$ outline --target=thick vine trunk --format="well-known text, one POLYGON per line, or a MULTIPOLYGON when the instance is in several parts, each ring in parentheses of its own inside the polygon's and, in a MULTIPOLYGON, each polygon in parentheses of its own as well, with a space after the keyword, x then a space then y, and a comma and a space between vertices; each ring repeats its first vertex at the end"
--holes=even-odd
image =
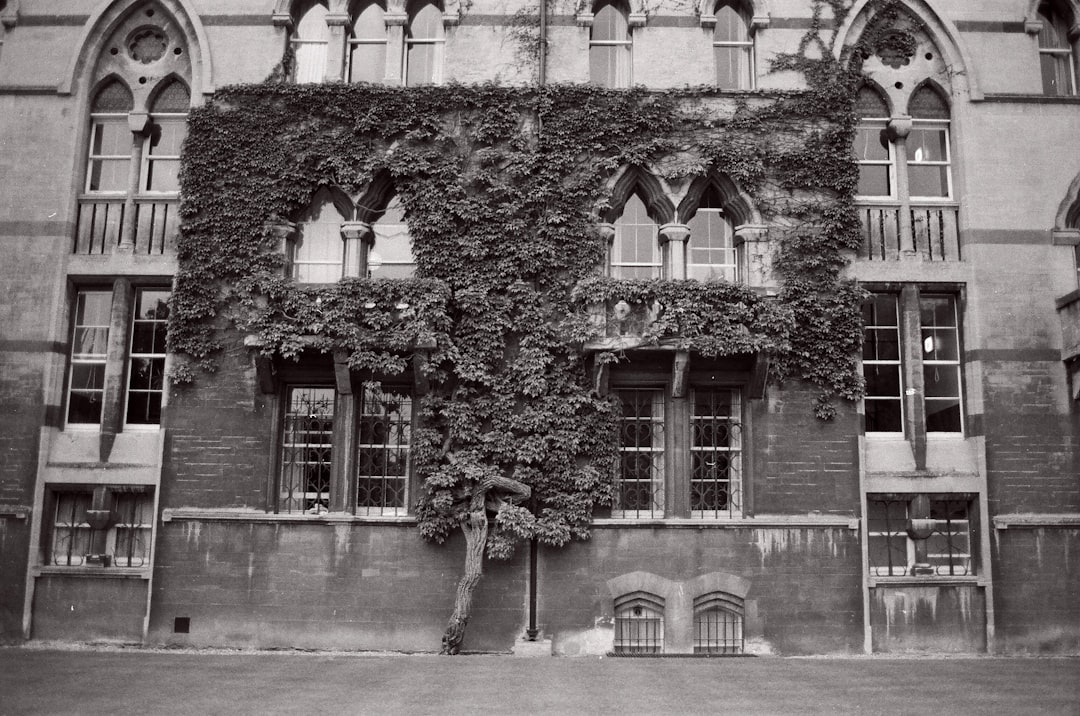
POLYGON ((466 542, 465 571, 457 586, 454 609, 444 633, 441 655, 454 655, 459 653, 469 616, 473 594, 482 574, 484 551, 487 539, 488 521, 486 511, 481 502, 479 509, 473 509, 462 526, 466 542))

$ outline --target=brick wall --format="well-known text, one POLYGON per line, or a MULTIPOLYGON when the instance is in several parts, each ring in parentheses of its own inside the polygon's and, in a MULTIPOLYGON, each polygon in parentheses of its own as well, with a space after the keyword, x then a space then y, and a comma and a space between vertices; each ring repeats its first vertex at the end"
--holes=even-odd
POLYGON ((752 482, 755 512, 761 514, 806 514, 813 511, 857 515, 859 508, 857 414, 853 403, 837 400, 838 416, 831 421, 822 421, 815 417, 812 408, 817 391, 803 384, 790 382, 782 390, 771 385, 764 401, 751 401, 754 454, 752 482))
MULTIPOLYGON (((168 644, 420 651, 438 651, 446 622, 452 611, 455 588, 464 564, 463 538, 458 534, 442 546, 424 542, 414 524, 395 525, 176 521, 164 524, 159 532, 149 642, 168 644), (190 618, 190 633, 181 635, 173 632, 176 616, 190 618)), ((519 555, 509 562, 486 562, 484 576, 475 594, 472 614, 463 649, 467 651, 507 651, 524 628, 527 574, 519 555)))
POLYGON ((1039 529, 1011 529, 995 531, 992 537, 995 578, 995 617, 999 650, 1011 653, 1062 653, 1075 654, 1080 652, 1080 561, 1080 529, 1043 528, 1039 529))

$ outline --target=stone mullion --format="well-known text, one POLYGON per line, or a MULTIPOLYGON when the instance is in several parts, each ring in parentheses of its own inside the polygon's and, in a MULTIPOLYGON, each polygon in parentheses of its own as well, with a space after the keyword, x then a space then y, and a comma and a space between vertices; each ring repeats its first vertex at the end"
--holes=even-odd
POLYGON ((330 35, 327 47, 327 64, 325 74, 325 81, 338 81, 343 80, 347 29, 349 22, 349 16, 345 13, 332 12, 326 15, 326 22, 330 35))
POLYGON ((127 190, 124 205, 120 239, 116 252, 130 254, 135 253, 136 209, 136 197, 140 192, 145 139, 149 136, 152 126, 149 116, 146 112, 131 112, 128 116, 128 124, 132 134, 132 147, 127 190))
POLYGON ((901 349, 904 391, 905 425, 905 435, 911 443, 916 470, 926 470, 926 419, 924 397, 925 390, 921 349, 921 331, 918 287, 914 284, 906 284, 902 290, 900 298, 902 333, 902 345, 901 349))
POLYGON ((906 115, 891 118, 888 123, 887 134, 894 147, 896 192, 899 202, 898 214, 899 224, 899 249, 902 254, 914 255, 918 252, 914 240, 910 203, 910 196, 906 140, 912 128, 912 118, 906 115))
POLYGON ((384 16, 387 32, 387 45, 384 83, 390 85, 404 85, 404 44, 405 26, 408 21, 408 15, 403 11, 397 12, 389 11, 384 16))
POLYGON ((105 371, 99 452, 101 462, 107 462, 116 436, 122 430, 126 388, 126 379, 128 367, 128 350, 130 342, 131 318, 134 291, 129 281, 124 278, 117 278, 113 285, 106 367, 105 371))

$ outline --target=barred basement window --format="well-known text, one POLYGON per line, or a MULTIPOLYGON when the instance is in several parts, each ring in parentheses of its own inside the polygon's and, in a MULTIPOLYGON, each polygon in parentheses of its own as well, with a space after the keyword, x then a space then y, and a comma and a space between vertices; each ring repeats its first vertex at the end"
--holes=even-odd
POLYGON ((918 514, 919 506, 916 495, 869 495, 867 521, 870 569, 873 576, 970 576, 976 573, 973 545, 975 541, 976 515, 970 497, 944 494, 929 495, 926 514, 918 514), (919 532, 920 527, 926 530, 925 536, 919 532))
POLYGON ((657 654, 663 652, 664 627, 664 603, 662 598, 645 592, 638 592, 630 595, 626 595, 615 600, 615 621, 614 652, 618 654, 657 654))
POLYGON ((409 450, 412 428, 412 401, 406 392, 384 387, 376 382, 364 383, 361 399, 358 440, 356 513, 363 515, 391 515, 404 514, 406 510, 409 469, 409 450))
POLYGON ((307 386, 288 387, 282 440, 281 477, 281 511, 292 513, 320 514, 329 510, 332 463, 335 390, 331 387, 307 386))
POLYGON ((731 516, 741 512, 741 497, 742 471, 740 406, 738 393, 730 390, 713 391, 695 390, 690 425, 691 434, 690 509, 693 517, 710 517, 731 516))
POLYGON ((623 389, 615 392, 622 406, 622 417, 620 423, 620 471, 615 490, 612 514, 618 517, 663 517, 664 510, 664 391, 657 389, 623 389))
POLYGON ((694 602, 694 654, 742 654, 744 649, 743 615, 744 611, 744 600, 734 595, 723 593, 712 593, 696 598, 694 602))

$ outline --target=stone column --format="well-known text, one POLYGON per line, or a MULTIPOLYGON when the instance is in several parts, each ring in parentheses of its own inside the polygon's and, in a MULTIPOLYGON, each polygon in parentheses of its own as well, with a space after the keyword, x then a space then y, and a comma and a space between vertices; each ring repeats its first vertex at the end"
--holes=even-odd
POLYGON ((103 464, 108 461, 117 434, 121 431, 124 420, 124 413, 128 364, 127 356, 130 343, 131 318, 134 293, 130 281, 124 278, 116 278, 113 287, 104 387, 99 448, 99 459, 103 464))
POLYGON ((349 20, 348 14, 343 12, 329 12, 325 18, 330 35, 327 47, 327 61, 325 81, 341 81, 344 77, 344 68, 346 52, 346 45, 347 27, 349 20))
POLYGON ((616 228, 614 224, 605 222, 597 225, 597 228, 604 242, 603 275, 611 277, 612 273, 611 269, 612 261, 612 247, 616 232, 616 228))
POLYGON ((405 26, 408 21, 408 16, 403 9, 397 10, 388 9, 384 16, 387 32, 387 42, 384 84, 396 86, 404 84, 404 40, 405 26))
POLYGON ((887 127, 887 136, 894 146, 895 155, 896 193, 900 202, 899 211, 899 235, 898 240, 900 252, 912 255, 916 254, 910 208, 906 140, 912 128, 912 120, 910 116, 903 115, 890 118, 887 127))
POLYGON ((124 206, 124 210, 119 245, 116 251, 122 254, 133 254, 135 250, 136 210, 136 197, 140 191, 140 184, 144 143, 152 128, 152 124, 148 112, 129 112, 128 117, 128 124, 132 134, 132 149, 127 191, 124 206))
POLYGON ((742 224, 734 228, 734 241, 737 248, 741 246, 738 258, 737 280, 750 287, 760 288, 775 285, 772 276, 772 252, 768 237, 768 227, 760 224, 742 224))
POLYGON ((341 230, 341 236, 345 243, 344 252, 344 277, 367 277, 367 255, 374 238, 373 230, 368 223, 360 221, 347 221, 342 223, 341 230))
POLYGON ((664 276, 669 279, 685 279, 687 275, 687 264, 686 245, 690 235, 689 227, 683 224, 671 223, 662 225, 659 229, 659 233, 662 250, 666 248, 667 260, 664 267, 664 276))

